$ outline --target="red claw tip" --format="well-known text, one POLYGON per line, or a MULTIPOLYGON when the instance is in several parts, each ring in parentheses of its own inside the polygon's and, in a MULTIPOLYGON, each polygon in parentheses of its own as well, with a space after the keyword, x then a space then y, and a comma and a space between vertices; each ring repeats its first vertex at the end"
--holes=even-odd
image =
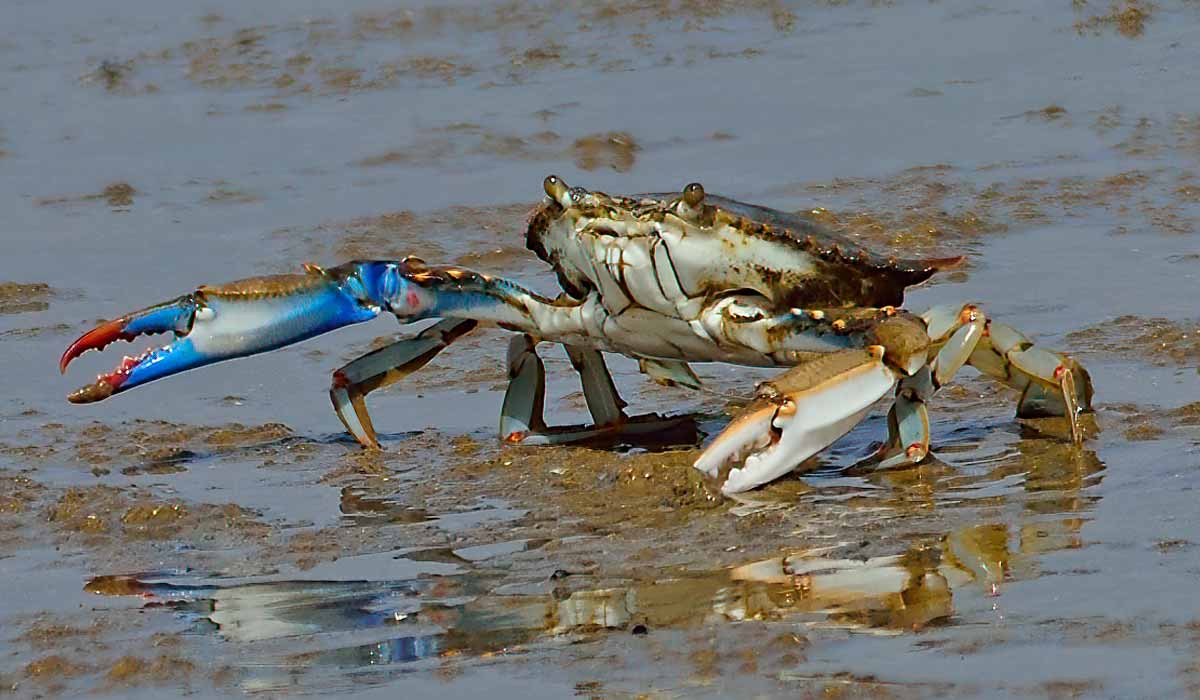
POLYGON ((71 361, 88 350, 94 349, 99 350, 116 340, 131 340, 136 336, 124 333, 125 323, 124 319, 119 319, 103 323, 80 337, 71 344, 63 354, 59 363, 60 373, 65 373, 67 367, 71 361))

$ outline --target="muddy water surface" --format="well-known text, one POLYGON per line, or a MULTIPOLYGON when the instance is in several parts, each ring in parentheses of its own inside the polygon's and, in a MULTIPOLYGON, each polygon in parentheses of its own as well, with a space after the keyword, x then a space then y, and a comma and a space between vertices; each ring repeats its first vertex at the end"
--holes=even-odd
MULTIPOLYGON (((293 694, 494 696, 1161 697, 1200 692, 1199 364, 1200 178, 1200 9, 1194 2, 714 2, 502 3, 470 7, 305 0, 283 9, 217 0, 186 10, 159 3, 42 3, 18 1, 0 31, 0 358, 0 696, 293 694), (910 307, 967 300, 1087 364, 1097 387, 1097 410, 1082 451, 1062 442, 1062 425, 1014 421, 1012 395, 967 370, 937 397, 933 413, 936 459, 918 468, 862 475, 845 470, 885 435, 884 405, 809 470, 733 501, 720 499, 689 466, 697 450, 502 449, 493 437, 503 389, 503 332, 470 335, 408 382, 370 397, 386 452, 364 455, 342 432, 325 395, 329 372, 397 330, 384 319, 271 354, 175 377, 89 407, 67 405, 64 395, 112 363, 117 349, 79 359, 63 379, 54 370, 64 345, 96 322, 209 283, 355 257, 421 256, 513 276, 550 294, 555 280, 523 247, 523 222, 547 173, 607 192, 663 191, 698 179, 712 192, 815 215, 875 248, 911 255, 967 253, 968 266, 910 294, 910 307)), ((615 357, 616 382, 635 410, 700 413, 710 433, 764 373, 723 366, 699 367, 711 392, 659 389, 615 357)), ((547 350, 554 421, 580 421, 586 410, 563 354, 547 350)))

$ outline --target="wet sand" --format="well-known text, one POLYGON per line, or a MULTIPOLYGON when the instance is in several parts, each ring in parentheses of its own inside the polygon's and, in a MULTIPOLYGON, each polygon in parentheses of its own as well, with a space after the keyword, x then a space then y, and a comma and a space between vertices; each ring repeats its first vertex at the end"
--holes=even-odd
MULTIPOLYGON (((503 3, 471 8, 305 0, 281 10, 219 0, 189 10, 137 0, 116 5, 17 2, 0 29, 0 358, 0 697, 276 695, 566 697, 1180 697, 1200 691, 1197 506, 1200 168, 1200 8, 1193 2, 715 2, 503 3), (1064 443, 1059 421, 1015 421, 1013 394, 966 369, 932 406, 935 459, 917 468, 862 475, 845 470, 886 435, 886 403, 804 472, 729 501, 689 467, 699 449, 504 448, 494 437, 504 383, 504 331, 471 334, 409 380, 369 397, 385 452, 365 454, 342 431, 325 394, 330 371, 399 331, 384 319, 281 351, 180 375, 91 406, 68 405, 64 396, 133 346, 82 356, 64 379, 55 370, 65 344, 97 322, 207 284, 360 257, 418 256, 506 275, 553 295, 555 277, 523 247, 524 222, 547 173, 612 193, 669 190, 697 180, 710 192, 813 215, 875 249, 909 256, 967 254, 968 265, 909 294, 910 309, 966 300, 1086 364, 1098 390, 1084 450, 1064 443)), ((767 372, 727 366, 697 367, 711 392, 660 388, 614 357, 615 380, 634 411, 699 412, 710 435, 767 372)), ((565 355, 546 350, 553 421, 579 422, 587 412, 565 355)))

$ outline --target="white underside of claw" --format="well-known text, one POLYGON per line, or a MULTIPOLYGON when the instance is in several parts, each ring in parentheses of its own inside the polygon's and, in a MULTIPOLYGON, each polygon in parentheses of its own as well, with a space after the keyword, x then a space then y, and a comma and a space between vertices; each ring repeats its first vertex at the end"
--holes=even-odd
POLYGON ((736 419, 719 434, 692 465, 713 479, 719 475, 721 467, 728 462, 741 460, 753 450, 768 446, 770 439, 770 424, 775 410, 764 409, 743 415, 736 419))
POLYGON ((784 395, 794 406, 794 411, 778 411, 775 403, 762 404, 736 419, 721 433, 693 465, 712 477, 717 476, 724 464, 742 461, 742 465, 731 470, 721 490, 725 495, 742 492, 772 481, 792 471, 802 462, 830 445, 860 422, 876 401, 893 390, 898 377, 880 361, 860 365, 831 376, 805 389, 784 395))
POLYGON ((848 432, 863 419, 873 403, 874 398, 865 408, 839 419, 801 427, 794 420, 783 434, 779 442, 761 452, 750 454, 746 459, 743 467, 732 469, 721 490, 724 494, 739 493, 772 481, 789 473, 801 462, 827 447, 848 432))

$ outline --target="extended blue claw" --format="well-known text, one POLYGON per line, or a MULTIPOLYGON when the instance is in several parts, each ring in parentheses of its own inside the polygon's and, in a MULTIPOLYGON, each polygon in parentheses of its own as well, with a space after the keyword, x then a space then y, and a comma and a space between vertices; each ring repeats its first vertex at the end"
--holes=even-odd
POLYGON ((253 278, 218 287, 202 287, 194 292, 102 324, 73 342, 61 358, 60 370, 64 372, 71 361, 87 350, 100 349, 117 340, 131 341, 139 335, 173 332, 177 339, 161 347, 152 348, 135 357, 125 357, 114 371, 99 376, 96 381, 70 394, 69 400, 75 403, 89 403, 160 378, 219 361, 269 351, 345 326, 373 319, 381 310, 364 292, 356 267, 327 271, 307 265, 305 273, 253 278))
MULTIPOLYGON (((515 284, 453 266, 428 266, 416 257, 397 261, 354 261, 328 269, 307 265, 304 273, 252 278, 217 287, 202 287, 190 294, 102 324, 73 342, 60 359, 60 370, 64 372, 71 360, 90 349, 100 349, 117 340, 131 341, 140 335, 173 332, 176 340, 133 357, 125 357, 116 369, 68 396, 73 403, 91 403, 153 380, 220 361, 270 351, 348 325, 368 321, 386 310, 405 323, 436 317, 464 320, 440 328, 446 335, 439 349, 474 326, 474 321, 487 321, 527 333, 537 328, 530 307, 550 308, 551 302, 515 284)), ((428 357, 429 347, 408 358, 415 347, 403 346, 401 352, 386 355, 411 371, 413 361, 428 357)), ((356 373, 389 374, 376 358, 356 367, 356 373)), ((383 380, 359 377, 365 387, 383 380)))

